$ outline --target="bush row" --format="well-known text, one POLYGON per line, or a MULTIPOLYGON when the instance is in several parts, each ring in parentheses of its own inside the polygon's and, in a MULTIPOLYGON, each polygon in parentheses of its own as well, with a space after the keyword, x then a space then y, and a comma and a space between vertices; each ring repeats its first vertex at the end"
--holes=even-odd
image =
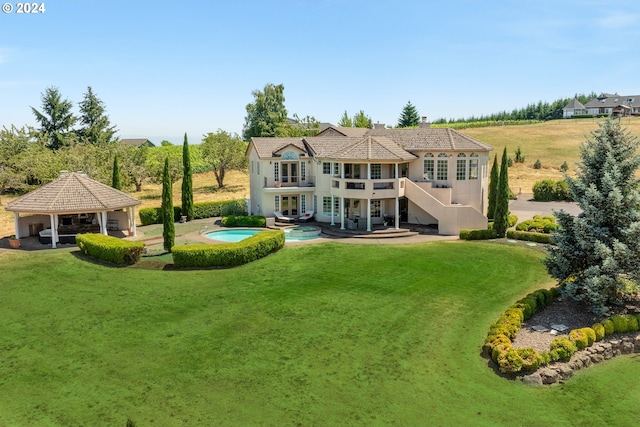
POLYGON ((460 231, 459 238, 463 240, 480 240, 493 239, 497 237, 497 232, 493 229, 462 229, 460 231))
POLYGON ((98 234, 78 234, 76 237, 76 242, 82 253, 92 258, 120 265, 132 265, 139 261, 145 245, 143 242, 136 242, 124 240, 115 237, 98 234))
POLYGON ((263 216, 255 216, 233 215, 228 215, 230 216, 222 217, 221 224, 226 227, 266 227, 266 218, 263 216))
POLYGON ((529 294, 508 308, 498 319, 495 323, 491 325, 483 346, 484 353, 492 359, 498 366, 501 372, 511 374, 523 371, 534 371, 541 365, 551 362, 551 353, 541 354, 532 348, 513 348, 512 341, 516 336, 524 320, 528 319, 539 310, 549 305, 558 294, 557 288, 548 289, 542 289, 529 294))
POLYGON ((550 234, 512 230, 507 230, 506 236, 510 239, 519 240, 529 241, 546 244, 554 244, 553 238, 550 234))
POLYGON ((558 229, 558 225, 554 216, 545 216, 535 215, 532 219, 526 220, 516 225, 516 230, 549 234, 553 231, 558 229))
POLYGON ((281 230, 267 230, 256 234, 248 238, 236 243, 220 244, 202 244, 178 246, 172 247, 171 251, 175 268, 229 267, 238 266, 254 261, 280 249, 284 246, 285 240, 284 232, 281 230))
MULTIPOLYGON (((194 219, 199 219, 231 215, 246 215, 245 199, 233 199, 235 200, 224 201, 202 202, 194 204, 194 219)), ((142 225, 159 224, 163 222, 162 208, 157 208, 144 208, 140 209, 139 214, 142 225)), ((174 206, 174 219, 179 220, 181 216, 181 206, 174 206)))
POLYGON ((571 196, 569 190, 567 182, 564 180, 554 181, 550 179, 546 179, 537 182, 534 184, 533 189, 534 200, 539 201, 558 201, 571 200, 571 196))
POLYGON ((551 342, 549 351, 540 352, 532 348, 513 348, 512 341, 516 336, 523 321, 528 319, 536 312, 551 303, 558 294, 556 287, 549 290, 542 289, 528 295, 506 310, 490 328, 483 346, 483 352, 497 364, 501 372, 508 374, 512 374, 535 371, 539 367, 557 361, 568 361, 575 352, 590 346, 595 342, 615 333, 631 332, 640 330, 640 314, 636 315, 627 314, 621 315, 614 315, 592 326, 571 330, 567 336, 557 337, 551 342))

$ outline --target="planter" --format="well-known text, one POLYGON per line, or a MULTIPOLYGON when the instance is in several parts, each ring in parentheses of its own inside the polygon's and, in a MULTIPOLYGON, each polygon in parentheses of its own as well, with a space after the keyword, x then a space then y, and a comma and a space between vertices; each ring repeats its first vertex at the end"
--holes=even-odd
POLYGON ((281 188, 281 182, 276 182, 275 185, 276 188, 281 188))
POLYGON ((14 249, 18 249, 20 246, 20 240, 18 239, 9 239, 9 242, 10 248, 14 249))

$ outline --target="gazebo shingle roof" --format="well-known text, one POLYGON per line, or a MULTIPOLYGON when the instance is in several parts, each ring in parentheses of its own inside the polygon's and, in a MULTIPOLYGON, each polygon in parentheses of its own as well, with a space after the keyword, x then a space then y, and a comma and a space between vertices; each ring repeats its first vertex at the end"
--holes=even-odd
POLYGON ((17 212, 50 214, 71 213, 102 212, 126 208, 141 204, 139 200, 123 192, 96 181, 81 173, 63 173, 58 179, 7 204, 5 210, 17 212))

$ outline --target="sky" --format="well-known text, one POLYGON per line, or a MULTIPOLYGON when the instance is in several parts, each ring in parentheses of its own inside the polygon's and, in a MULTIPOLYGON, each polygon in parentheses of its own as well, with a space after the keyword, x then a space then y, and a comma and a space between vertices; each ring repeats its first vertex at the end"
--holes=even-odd
POLYGON ((48 87, 57 87, 64 98, 74 103, 75 114, 89 85, 102 101, 121 138, 147 138, 157 144, 164 139, 180 145, 186 132, 192 145, 200 142, 205 134, 219 129, 242 135, 247 104, 254 101, 253 91, 262 90, 267 83, 284 84, 285 105, 290 116, 312 116, 322 122, 337 123, 345 110, 351 117, 362 109, 374 122, 395 126, 405 105, 410 101, 428 120, 477 116, 521 108, 530 103, 547 102, 589 92, 640 95, 640 1, 634 0, 445 0, 306 0, 171 0, 53 0, 43 1, 44 13, 17 14, 18 2, 4 0, 0 17, 0 126, 37 126, 31 107, 41 110, 41 96, 48 87))

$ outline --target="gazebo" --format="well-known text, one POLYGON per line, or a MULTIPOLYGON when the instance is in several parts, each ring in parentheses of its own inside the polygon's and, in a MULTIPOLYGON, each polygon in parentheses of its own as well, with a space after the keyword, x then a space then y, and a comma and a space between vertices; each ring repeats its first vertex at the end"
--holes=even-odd
POLYGON ((94 180, 83 173, 70 173, 63 171, 58 179, 7 204, 5 210, 14 212, 14 225, 16 238, 39 233, 50 237, 52 248, 56 248, 56 242, 62 242, 61 237, 72 238, 75 242, 75 235, 84 232, 97 232, 107 235, 109 230, 128 230, 130 234, 136 236, 135 207, 142 202, 125 193, 94 180), (50 225, 50 230, 41 231, 47 221, 50 225))

